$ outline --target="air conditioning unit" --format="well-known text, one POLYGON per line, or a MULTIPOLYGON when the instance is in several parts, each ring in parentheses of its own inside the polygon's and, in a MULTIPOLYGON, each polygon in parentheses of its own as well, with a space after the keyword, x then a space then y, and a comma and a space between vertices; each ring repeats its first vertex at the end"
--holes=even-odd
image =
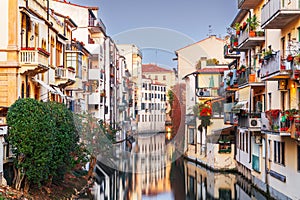
POLYGON ((256 144, 260 144, 261 146, 262 142, 262 137, 260 136, 255 136, 255 142, 256 144))
POLYGON ((249 128, 261 128, 261 120, 258 118, 249 118, 249 128))
POLYGON ((197 89, 196 91, 196 95, 199 97, 210 97, 210 90, 204 89, 197 89))

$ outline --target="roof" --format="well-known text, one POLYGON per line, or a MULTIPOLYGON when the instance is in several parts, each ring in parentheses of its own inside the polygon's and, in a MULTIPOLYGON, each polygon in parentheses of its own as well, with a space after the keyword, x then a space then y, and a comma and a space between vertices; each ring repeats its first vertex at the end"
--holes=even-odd
POLYGON ((188 74, 183 77, 182 79, 184 79, 191 75, 204 74, 214 74, 225 73, 223 72, 229 69, 227 68, 221 67, 223 68, 207 68, 199 69, 196 71, 188 74))
POLYGON ((209 39, 213 37, 217 40, 224 42, 224 40, 220 38, 216 37, 216 35, 212 35, 208 37, 197 42, 190 44, 175 51, 177 53, 179 51, 189 47, 203 42, 204 41, 209 39))
POLYGON ((209 73, 207 74, 214 73, 222 73, 227 70, 229 69, 227 68, 202 68, 204 69, 199 69, 195 72, 198 73, 209 73))
POLYGON ((152 85, 156 85, 165 86, 167 85, 160 82, 153 80, 152 85))
POLYGON ((174 72, 171 70, 167 69, 157 66, 159 65, 151 64, 143 64, 142 67, 142 71, 143 73, 148 72, 174 72))

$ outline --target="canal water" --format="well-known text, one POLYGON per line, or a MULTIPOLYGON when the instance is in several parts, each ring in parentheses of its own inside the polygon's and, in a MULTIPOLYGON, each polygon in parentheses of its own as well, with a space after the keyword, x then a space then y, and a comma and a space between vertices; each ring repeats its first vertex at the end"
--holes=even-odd
POLYGON ((104 162, 98 162, 95 171, 95 182, 91 192, 94 200, 100 200, 169 200, 192 200, 221 199, 228 200, 233 199, 248 200, 252 199, 263 200, 268 198, 250 185, 242 176, 232 173, 226 173, 214 172, 186 159, 182 156, 174 157, 177 147, 174 143, 167 143, 164 134, 154 134, 150 136, 136 137, 136 145, 129 160, 127 158, 122 165, 122 170, 118 169, 114 169, 109 165, 104 162))

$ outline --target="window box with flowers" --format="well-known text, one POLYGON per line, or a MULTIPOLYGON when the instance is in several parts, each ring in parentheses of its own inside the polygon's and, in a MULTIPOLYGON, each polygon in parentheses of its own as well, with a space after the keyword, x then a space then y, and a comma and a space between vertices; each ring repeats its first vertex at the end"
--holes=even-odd
POLYGON ((75 68, 70 66, 66 68, 68 69, 68 70, 72 72, 75 72, 75 68))
POLYGON ((47 56, 48 58, 50 55, 50 53, 44 49, 42 48, 37 48, 39 52, 40 53, 41 53, 47 56))
POLYGON ((32 51, 36 49, 33 47, 21 47, 21 50, 25 50, 32 51))

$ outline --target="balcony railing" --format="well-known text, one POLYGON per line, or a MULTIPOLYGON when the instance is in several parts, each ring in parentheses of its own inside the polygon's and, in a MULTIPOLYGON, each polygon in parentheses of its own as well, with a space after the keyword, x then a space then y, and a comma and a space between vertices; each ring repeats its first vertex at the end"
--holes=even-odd
POLYGON ((266 55, 265 57, 262 64, 261 69, 261 78, 263 81, 269 79, 280 79, 285 78, 283 79, 290 78, 291 70, 291 65, 287 64, 289 63, 281 62, 281 56, 280 51, 278 51, 273 53, 266 58, 266 55))
POLYGON ((236 115, 233 113, 232 112, 232 107, 233 107, 235 103, 224 103, 224 123, 227 124, 235 124, 237 121, 236 115))
POLYGON ((74 81, 76 80, 75 76, 76 76, 75 70, 63 68, 57 68, 55 71, 55 77, 58 79, 67 80, 65 81, 70 80, 74 81))
POLYGON ((242 30, 238 38, 238 48, 241 49, 248 49, 257 46, 262 45, 260 44, 264 43, 265 39, 264 35, 264 31, 261 31, 253 32, 254 34, 253 36, 249 34, 249 30, 245 29, 243 32, 242 30))
POLYGON ((290 22, 298 18, 300 13, 299 1, 295 1, 275 0, 270 0, 263 6, 261 14, 261 24, 262 28, 273 29, 281 29, 284 27, 290 22))
POLYGON ((279 133, 277 134, 284 135, 289 135, 294 134, 296 130, 292 127, 294 127, 295 120, 296 121, 294 116, 288 115, 287 115, 283 112, 280 111, 282 110, 274 109, 276 110, 271 110, 267 111, 264 113, 262 113, 262 130, 266 132, 279 133))
POLYGON ((224 58, 236 58, 240 57, 240 52, 236 51, 232 46, 226 44, 225 46, 224 44, 224 58))
POLYGON ((39 50, 31 49, 28 48, 28 49, 20 51, 20 59, 19 59, 21 67, 21 73, 23 73, 27 71, 31 71, 35 73, 41 73, 46 71, 49 69, 48 64, 48 59, 49 55, 47 53, 49 52, 39 50))

